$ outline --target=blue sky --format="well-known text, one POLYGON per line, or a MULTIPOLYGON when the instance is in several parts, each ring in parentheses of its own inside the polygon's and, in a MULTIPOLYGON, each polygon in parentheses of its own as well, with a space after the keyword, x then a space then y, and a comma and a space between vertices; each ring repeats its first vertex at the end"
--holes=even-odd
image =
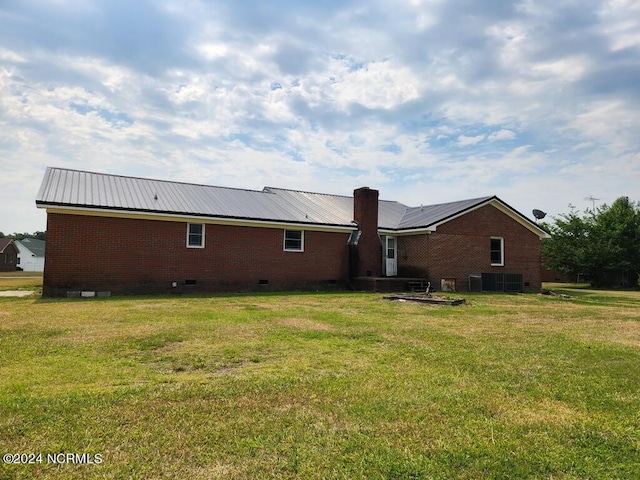
POLYGON ((573 204, 581 210, 590 206, 589 195, 609 204, 623 194, 640 201, 640 3, 636 0, 513 0, 245 1, 3 0, 0 8, 0 232, 44 230, 47 218, 33 203, 46 166, 255 189, 270 186, 347 195, 364 185, 379 189, 382 197, 411 205, 430 204, 495 194, 527 216, 536 207, 557 216, 573 204))

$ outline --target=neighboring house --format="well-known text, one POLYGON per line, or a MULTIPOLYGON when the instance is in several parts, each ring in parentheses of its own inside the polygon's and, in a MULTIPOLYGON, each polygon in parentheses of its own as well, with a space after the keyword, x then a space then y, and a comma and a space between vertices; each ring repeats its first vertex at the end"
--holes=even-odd
POLYGON ((44 272, 45 254, 45 241, 32 238, 25 238, 22 240, 16 241, 15 243, 19 251, 18 258, 18 265, 23 271, 38 272, 44 272))
POLYGON ((12 238, 0 238, 0 271, 4 272, 13 271, 17 271, 18 250, 12 238))
POLYGON ((271 188, 256 191, 119 176, 54 168, 47 169, 35 204, 47 210, 47 239, 43 294, 49 296, 81 291, 124 293, 274 289, 303 289, 346 286, 380 289, 405 288, 406 281, 394 279, 412 277, 430 281, 437 288, 511 291, 540 290, 540 242, 547 234, 534 223, 494 196, 430 206, 408 207, 398 202, 378 200, 378 191, 364 187, 355 190, 353 197, 271 188), (374 281, 380 278, 389 278, 388 283, 374 281))

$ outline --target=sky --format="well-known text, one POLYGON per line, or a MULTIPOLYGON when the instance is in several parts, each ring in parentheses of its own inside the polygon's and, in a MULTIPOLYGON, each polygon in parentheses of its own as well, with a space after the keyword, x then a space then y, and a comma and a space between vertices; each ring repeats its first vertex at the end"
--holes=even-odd
POLYGON ((533 208, 548 212, 547 221, 575 206, 580 211, 626 196, 640 201, 640 0, 325 0, 321 1, 67 0, 0 0, 0 229, 3 233, 45 231, 47 215, 34 204, 46 166, 259 190, 266 186, 345 195, 362 186, 379 189, 381 198, 416 206, 494 195, 529 217, 533 208))

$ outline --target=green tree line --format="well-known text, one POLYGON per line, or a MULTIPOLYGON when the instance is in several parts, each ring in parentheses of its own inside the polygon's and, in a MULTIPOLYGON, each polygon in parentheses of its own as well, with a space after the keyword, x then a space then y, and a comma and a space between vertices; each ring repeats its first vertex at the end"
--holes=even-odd
POLYGON ((554 224, 542 224, 552 237, 544 241, 542 250, 546 266, 574 278, 580 274, 585 275, 595 287, 627 287, 639 285, 640 265, 640 203, 631 202, 628 197, 620 197, 611 205, 606 205, 590 210, 586 210, 581 216, 573 206, 569 212, 554 219, 554 224))
POLYGON ((40 240, 46 240, 46 232, 38 231, 32 233, 14 233, 6 235, 2 232, 0 232, 0 238, 11 238, 14 240, 22 240, 26 238, 32 238, 40 240))

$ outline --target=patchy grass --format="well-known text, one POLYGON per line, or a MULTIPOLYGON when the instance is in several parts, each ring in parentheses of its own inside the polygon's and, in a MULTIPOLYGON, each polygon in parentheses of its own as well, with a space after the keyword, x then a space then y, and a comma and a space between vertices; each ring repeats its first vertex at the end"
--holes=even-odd
POLYGON ((0 298, 0 453, 74 453, 101 454, 100 465, 2 465, 0 478, 404 478, 562 478, 640 478, 640 370, 640 292, 580 291, 585 294, 568 299, 531 295, 467 295, 470 304, 453 308, 384 301, 376 294, 287 294, 46 300, 0 298))
POLYGON ((17 271, 15 272, 0 272, 0 291, 15 290, 27 290, 34 291, 41 294, 43 281, 43 274, 40 272, 27 272, 17 271))

